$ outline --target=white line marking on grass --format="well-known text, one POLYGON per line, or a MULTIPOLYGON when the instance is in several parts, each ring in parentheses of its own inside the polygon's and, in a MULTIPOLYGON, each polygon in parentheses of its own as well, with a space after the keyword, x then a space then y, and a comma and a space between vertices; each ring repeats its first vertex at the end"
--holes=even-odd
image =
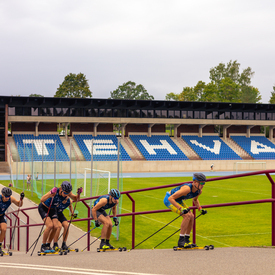
POLYGON ((271 234, 271 232, 267 232, 265 233, 256 233, 242 234, 238 234, 224 235, 208 236, 207 237, 213 238, 232 237, 241 236, 245 236, 260 235, 264 235, 271 234))
MULTIPOLYGON (((139 217, 142 217, 153 221, 156 222, 160 223, 165 225, 166 224, 168 223, 164 222, 150 218, 145 215, 139 215, 139 217)), ((133 211, 124 208, 120 208, 123 209, 124 211, 131 212, 133 211)), ((174 228, 180 228, 172 225, 168 225, 174 228)))
POLYGON ((200 238, 206 239, 210 241, 212 241, 223 245, 228 247, 232 247, 231 246, 225 243, 220 242, 216 240, 211 239, 208 237, 203 236, 198 234, 195 235, 198 237, 202 237, 200 238))
POLYGON ((220 187, 216 187, 208 185, 207 188, 221 189, 223 190, 230 191, 241 192, 255 194, 259 195, 263 195, 267 196, 269 194, 265 193, 261 193, 249 191, 244 190, 240 189, 233 189, 220 187))
POLYGON ((8 268, 25 269, 41 270, 48 271, 57 272, 70 273, 77 274, 98 275, 102 275, 102 274, 106 275, 121 274, 142 275, 156 275, 158 274, 153 274, 143 273, 118 271, 106 270, 85 269, 81 268, 76 268, 57 266, 36 265, 31 264, 27 264, 9 263, 1 263, 0 261, 0 267, 8 268))
POLYGON ((138 193, 135 195, 141 195, 141 196, 155 199, 163 201, 165 199, 163 198, 157 198, 153 196, 143 195, 138 193))

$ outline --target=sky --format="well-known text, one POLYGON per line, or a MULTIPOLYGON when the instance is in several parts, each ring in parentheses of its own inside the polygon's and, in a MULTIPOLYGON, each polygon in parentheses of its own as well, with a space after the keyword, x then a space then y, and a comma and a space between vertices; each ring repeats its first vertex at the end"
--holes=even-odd
POLYGON ((194 87, 199 80, 209 84, 209 70, 221 63, 227 64, 231 60, 237 60, 240 64, 240 72, 250 66, 255 73, 251 85, 259 89, 263 103, 268 103, 275 84, 275 0, 269 0, 199 0, 193 1, 177 0, 40 0, 0 0, 0 95, 27 96, 31 94, 38 94, 52 98, 66 75, 82 73, 87 77, 93 98, 110 98, 110 92, 129 80, 141 85, 157 100, 165 100, 165 95, 172 92, 178 94, 187 86, 194 87))

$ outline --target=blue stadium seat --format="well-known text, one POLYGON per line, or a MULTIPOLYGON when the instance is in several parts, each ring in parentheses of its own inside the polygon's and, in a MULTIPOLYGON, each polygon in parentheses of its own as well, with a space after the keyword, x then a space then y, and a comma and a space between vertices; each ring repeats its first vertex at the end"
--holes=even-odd
MULTIPOLYGON (((99 135, 96 137, 91 136, 93 135, 74 135, 74 138, 79 147, 82 152, 83 156, 85 157, 86 161, 90 161, 91 159, 91 148, 92 140, 94 140, 93 143, 93 160, 98 161, 117 161, 118 149, 118 141, 116 136, 114 135, 99 135)), ((122 145, 121 144, 120 150, 121 148, 121 160, 124 161, 131 161, 130 157, 122 145)))
POLYGON ((241 157, 234 152, 220 137, 216 136, 210 136, 212 135, 200 137, 193 135, 182 135, 183 140, 204 160, 241 160, 241 157))
POLYGON ((245 136, 230 136, 232 140, 233 140, 241 147, 251 156, 255 159, 259 160, 262 159, 275 159, 275 145, 269 140, 264 136, 251 136, 248 138, 245 136))
POLYGON ((31 162, 32 160, 37 161, 50 161, 54 161, 55 157, 55 142, 56 144, 56 161, 68 161, 70 160, 62 143, 58 134, 54 135, 46 134, 40 135, 36 137, 31 134, 16 134, 13 136, 16 146, 17 144, 18 153, 21 161, 31 162), (24 151, 25 148, 25 153, 24 151))
POLYGON ((178 147, 172 140, 169 136, 165 135, 153 135, 150 137, 145 136, 147 135, 131 135, 129 136, 133 142, 137 147, 142 154, 146 159, 146 160, 153 161, 158 160, 156 161, 163 160, 189 160, 186 156, 178 147))

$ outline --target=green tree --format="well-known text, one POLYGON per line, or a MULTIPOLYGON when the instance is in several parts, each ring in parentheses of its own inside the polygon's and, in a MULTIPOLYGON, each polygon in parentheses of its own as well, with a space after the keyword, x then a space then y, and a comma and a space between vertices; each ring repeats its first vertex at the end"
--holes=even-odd
POLYGON ((165 100, 170 101, 174 100, 175 101, 179 101, 179 94, 170 93, 165 96, 165 100))
POLYGON ((78 75, 74 74, 71 73, 66 76, 65 75, 64 81, 60 84, 54 97, 58 97, 77 98, 83 98, 92 97, 92 93, 90 90, 88 82, 85 75, 81 73, 77 74, 78 75))
POLYGON ((258 103, 260 102, 262 98, 258 89, 252 86, 243 86, 242 88, 241 86, 241 90, 240 101, 243 103, 258 103))
POLYGON ((144 86, 140 84, 138 85, 135 84, 137 83, 130 81, 127 82, 122 85, 121 85, 115 90, 111 92, 110 93, 111 96, 110 97, 111 99, 115 99, 140 100, 154 100, 154 97, 148 93, 144 86))
POLYGON ((275 104, 275 86, 273 86, 273 91, 271 92, 271 96, 269 102, 271 104, 275 104))
POLYGON ((197 101, 198 97, 196 95, 194 91, 194 88, 192 87, 184 87, 182 92, 179 95, 179 100, 182 101, 197 101))
POLYGON ((218 89, 218 101, 221 102, 240 102, 239 95, 240 89, 239 85, 234 82, 230 77, 224 77, 220 82, 218 89))
POLYGON ((37 94, 30 94, 29 97, 45 97, 43 95, 37 94))
POLYGON ((201 101, 204 102, 215 102, 219 101, 218 98, 218 89, 214 82, 212 80, 210 83, 206 84, 203 90, 203 91, 200 102, 201 101))

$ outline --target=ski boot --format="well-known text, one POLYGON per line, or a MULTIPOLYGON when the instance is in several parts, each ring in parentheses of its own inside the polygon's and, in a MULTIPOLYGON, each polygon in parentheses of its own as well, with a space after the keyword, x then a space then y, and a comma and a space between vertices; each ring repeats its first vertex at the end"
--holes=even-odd
POLYGON ((53 250, 58 251, 60 250, 58 246, 58 243, 54 243, 53 250))
POLYGON ((185 244, 184 243, 184 248, 192 248, 193 246, 193 245, 190 241, 190 236, 184 236, 185 244))
POLYGON ((42 244, 41 247, 41 248, 40 252, 44 253, 49 252, 49 249, 46 244, 42 244))
POLYGON ((109 246, 109 249, 115 249, 115 247, 110 244, 108 239, 107 241, 106 239, 106 245, 109 246))
POLYGON ((46 243, 45 246, 46 246, 46 250, 48 250, 52 252, 55 252, 55 250, 53 250, 53 249, 50 245, 50 243, 46 243))
POLYGON ((179 240, 178 241, 178 247, 182 248, 183 247, 184 247, 186 242, 185 241, 185 237, 184 236, 180 236, 179 240))
POLYGON ((110 249, 110 247, 106 242, 106 241, 102 239, 100 245, 100 249, 110 249))
POLYGON ((68 245, 67 247, 66 242, 63 242, 61 248, 63 250, 69 250, 68 245))

